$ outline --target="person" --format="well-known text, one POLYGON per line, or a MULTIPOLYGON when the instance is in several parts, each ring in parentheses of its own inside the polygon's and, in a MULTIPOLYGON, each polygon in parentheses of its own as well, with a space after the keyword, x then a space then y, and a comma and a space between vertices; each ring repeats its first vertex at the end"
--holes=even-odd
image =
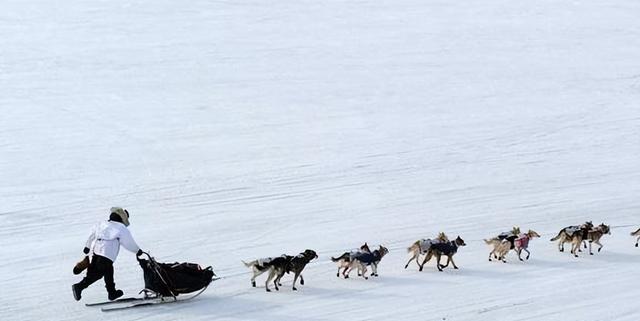
POLYGON ((93 251, 86 275, 80 282, 72 285, 72 289, 75 300, 80 301, 82 291, 95 282, 104 277, 105 286, 108 294, 108 300, 115 300, 123 295, 123 291, 116 289, 113 277, 113 265, 118 255, 120 246, 133 253, 139 256, 144 253, 136 243, 127 227, 129 224, 129 211, 120 207, 112 207, 110 210, 110 216, 108 221, 101 222, 94 226, 83 250, 84 254, 88 254, 93 251))

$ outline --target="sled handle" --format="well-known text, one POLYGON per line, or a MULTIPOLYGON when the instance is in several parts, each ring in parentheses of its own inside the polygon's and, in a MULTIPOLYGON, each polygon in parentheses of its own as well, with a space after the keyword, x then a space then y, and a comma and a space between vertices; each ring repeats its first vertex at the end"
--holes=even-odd
POLYGON ((136 256, 136 258, 139 262, 140 261, 142 260, 142 256, 145 255, 147 256, 149 260, 153 260, 153 256, 152 258, 151 256, 148 252, 142 251, 142 254, 140 256, 136 256))

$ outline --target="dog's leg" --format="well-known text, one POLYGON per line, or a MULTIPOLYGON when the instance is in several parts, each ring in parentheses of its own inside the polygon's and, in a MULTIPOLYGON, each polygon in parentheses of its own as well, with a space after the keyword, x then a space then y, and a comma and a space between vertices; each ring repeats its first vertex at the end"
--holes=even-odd
POLYGON ((530 256, 530 251, 528 249, 524 248, 523 250, 527 252, 526 260, 528 260, 530 256))
POLYGON ((256 275, 255 270, 253 276, 251 279, 251 283, 253 287, 256 287, 256 283, 255 278, 256 280, 257 274, 256 275))
POLYGON ((578 256, 577 252, 579 252, 578 250, 580 249, 581 241, 573 244, 572 245, 572 252, 577 259, 578 256))
POLYGON ((419 264, 419 271, 422 271, 425 264, 432 258, 433 254, 431 251, 428 251, 422 263, 423 264, 419 264))
POLYGON ((348 264, 345 268, 344 266, 344 269, 342 273, 344 278, 347 279, 349 277, 347 273, 347 272, 349 268, 348 264))
POLYGON ((374 262, 372 265, 372 276, 377 277, 378 277, 377 270, 377 263, 374 262))
POLYGON ((451 256, 449 255, 447 255, 447 260, 446 264, 441 266, 443 268, 449 267, 448 266, 451 260, 451 256))
POLYGON ((368 277, 366 275, 367 270, 366 265, 362 264, 359 265, 359 270, 361 266, 362 270, 362 277, 366 280, 368 280, 368 277))
POLYGON ((277 286, 276 288, 278 291, 278 287, 282 286, 281 280, 284 275, 284 271, 278 273, 274 282, 277 286))
POLYGON ((418 262, 418 258, 417 260, 418 254, 417 256, 415 252, 414 251, 413 255, 406 264, 404 268, 407 269, 408 265, 409 267, 410 262, 412 262, 415 258, 416 262, 418 262))
POLYGON ((637 239, 635 246, 635 247, 639 247, 640 237, 640 235, 637 239))
POLYGON ((440 263, 441 259, 441 255, 442 254, 438 253, 436 255, 436 261, 437 259, 436 265, 439 271, 441 272, 443 271, 440 263))
POLYGON ((275 276, 275 271, 272 267, 269 272, 270 272, 265 282, 265 287, 267 292, 271 292, 271 290, 269 288, 269 284, 271 281, 275 276))
POLYGON ((598 241, 600 240, 597 240, 593 242, 599 245, 598 252, 600 252, 603 247, 603 245, 598 241))
POLYGON ((300 284, 303 285, 304 285, 305 281, 304 283, 304 279, 301 273, 300 274, 300 284))
POLYGON ((589 253, 590 255, 594 255, 592 252, 592 245, 593 241, 589 241, 589 253))
POLYGON ((347 267, 345 269, 345 279, 349 278, 349 275, 353 268, 355 264, 355 261, 351 261, 347 267))
POLYGON ((454 268, 455 269, 459 269, 455 263, 453 259, 453 255, 449 256, 449 259, 452 264, 454 268))
POLYGON ((489 257, 488 259, 491 263, 492 259, 491 256, 492 258, 492 256, 495 252, 495 248, 489 253, 489 257))
POLYGON ((258 270, 254 268, 253 272, 254 274, 251 280, 253 288, 254 287, 256 287, 256 278, 261 275, 268 271, 268 269, 260 270, 258 270))
POLYGON ((280 285, 280 280, 284 275, 285 271, 283 270, 281 271, 276 271, 276 277, 274 280, 274 286, 277 291, 279 291, 279 287, 281 284, 280 285))
POLYGON ((296 283, 299 276, 300 276, 300 272, 296 271, 294 277, 292 290, 295 291, 297 291, 297 288, 295 286, 296 283))

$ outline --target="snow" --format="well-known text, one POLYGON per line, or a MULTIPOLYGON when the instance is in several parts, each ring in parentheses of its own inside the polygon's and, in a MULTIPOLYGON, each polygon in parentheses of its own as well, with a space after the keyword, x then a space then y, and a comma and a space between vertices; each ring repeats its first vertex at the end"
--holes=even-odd
MULTIPOLYGON (((420 320, 639 320, 637 305, 640 253, 629 233, 640 226, 640 107, 640 44, 640 4, 632 1, 395 0, 365 1, 85 1, 5 0, 0 5, 0 219, 1 320, 420 320), (193 302, 105 314, 82 304, 107 298, 101 280, 85 291, 81 303, 73 301, 70 286, 80 278, 71 274, 92 225, 107 217, 110 206, 124 206, 132 213, 130 229, 140 246, 162 261, 191 261, 212 266, 222 278, 193 302), (293 293, 290 275, 279 293, 264 293, 264 277, 251 289, 249 272, 240 261, 301 251, 314 248, 321 257, 304 271, 306 284, 293 293), (441 230, 468 243, 454 258, 460 269, 439 273, 432 262, 420 273, 414 265, 405 271, 406 247, 419 238, 433 238, 441 230), (573 258, 548 241, 560 228, 587 220, 613 224, 612 236, 604 236, 602 253, 573 258), (368 280, 335 278, 336 267, 329 259, 366 242, 391 248, 379 267, 380 277, 368 280), (487 261, 488 247, 481 241, 517 225, 543 235, 530 243, 531 259, 523 264, 511 253, 506 264, 487 261)), ((115 265, 117 286, 131 296, 144 285, 133 254, 123 251, 115 265)))

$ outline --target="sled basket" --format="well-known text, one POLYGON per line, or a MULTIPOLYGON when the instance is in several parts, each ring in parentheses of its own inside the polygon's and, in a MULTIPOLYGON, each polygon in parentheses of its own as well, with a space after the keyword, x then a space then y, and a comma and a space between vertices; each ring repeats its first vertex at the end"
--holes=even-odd
POLYGON ((159 296, 164 297, 175 297, 180 294, 184 294, 202 290, 210 284, 215 276, 211 266, 203 269, 198 264, 192 263, 159 263, 147 253, 143 253, 149 258, 147 259, 138 258, 138 261, 143 271, 145 286, 145 290, 150 291, 159 296))

